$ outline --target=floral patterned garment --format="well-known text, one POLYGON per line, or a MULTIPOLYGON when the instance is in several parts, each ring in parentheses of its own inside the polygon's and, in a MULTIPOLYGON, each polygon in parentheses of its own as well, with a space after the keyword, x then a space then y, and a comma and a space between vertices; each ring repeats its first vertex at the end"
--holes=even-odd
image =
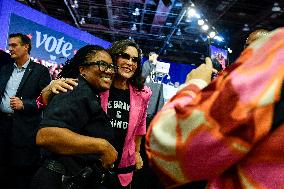
MULTIPOLYGON (((281 91, 284 78, 284 28, 271 32, 268 36, 257 41, 247 48, 233 65, 201 91, 195 84, 190 84, 178 92, 153 119, 148 130, 146 138, 146 150, 151 164, 160 176, 163 183, 168 187, 177 186, 195 181, 207 181, 207 188, 214 189, 239 189, 284 188, 284 125, 283 120, 276 123, 274 116, 276 112, 275 106, 284 101, 281 91)), ((279 118, 284 118, 284 109, 280 109, 277 113, 279 118)))

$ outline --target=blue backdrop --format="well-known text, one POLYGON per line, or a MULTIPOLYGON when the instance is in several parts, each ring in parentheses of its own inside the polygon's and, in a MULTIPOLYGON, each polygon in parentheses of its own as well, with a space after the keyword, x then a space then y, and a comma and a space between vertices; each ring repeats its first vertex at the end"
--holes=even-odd
POLYGON ((10 19, 9 29, 9 33, 18 33, 20 28, 21 28, 20 32, 26 34, 30 36, 32 42, 32 46, 31 55, 39 59, 47 60, 53 61, 59 63, 65 62, 67 58, 69 59, 73 57, 76 51, 83 46, 87 44, 86 42, 71 37, 63 33, 52 30, 45 26, 36 23, 32 21, 19 16, 12 13, 10 19))
MULTIPOLYGON (((19 16, 29 20, 34 23, 32 27, 39 27, 43 29, 48 32, 52 32, 52 34, 56 34, 59 40, 64 36, 64 40, 68 38, 68 40, 72 38, 75 40, 80 41, 91 44, 95 44, 103 46, 104 48, 108 48, 111 43, 88 33, 78 29, 63 22, 42 13, 25 5, 14 0, 0 0, 0 48, 4 49, 7 45, 7 41, 9 29, 9 23, 11 15, 15 14, 19 16)), ((12 32, 23 32, 23 28, 29 27, 29 25, 27 26, 23 23, 14 28, 12 32)), ((31 54, 31 55, 36 57, 36 55, 31 54)), ((54 39, 49 39, 52 40, 54 39)))

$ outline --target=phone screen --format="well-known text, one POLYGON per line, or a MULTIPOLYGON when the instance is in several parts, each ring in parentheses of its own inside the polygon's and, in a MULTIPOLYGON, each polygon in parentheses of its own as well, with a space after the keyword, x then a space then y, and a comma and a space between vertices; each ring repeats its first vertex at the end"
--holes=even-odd
POLYGON ((228 65, 228 51, 226 49, 218 47, 213 45, 209 45, 209 50, 211 61, 212 59, 213 66, 218 72, 224 70, 228 65))

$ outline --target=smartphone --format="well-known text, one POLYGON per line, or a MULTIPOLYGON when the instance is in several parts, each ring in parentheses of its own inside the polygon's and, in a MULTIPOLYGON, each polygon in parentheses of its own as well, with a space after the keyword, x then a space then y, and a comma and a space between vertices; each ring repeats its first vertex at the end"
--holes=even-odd
POLYGON ((209 57, 211 58, 213 65, 214 68, 219 72, 225 69, 228 65, 228 51, 224 48, 222 48, 212 44, 210 44, 209 47, 209 57))

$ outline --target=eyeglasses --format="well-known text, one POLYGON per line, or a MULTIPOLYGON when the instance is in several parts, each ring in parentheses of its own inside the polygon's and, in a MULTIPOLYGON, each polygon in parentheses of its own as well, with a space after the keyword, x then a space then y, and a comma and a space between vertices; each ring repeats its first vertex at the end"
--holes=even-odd
POLYGON ((128 54, 126 53, 122 53, 118 55, 120 56, 118 57, 124 58, 122 59, 130 60, 131 59, 133 63, 138 63, 138 57, 132 57, 128 54))
POLYGON ((81 65, 87 65, 85 66, 92 65, 97 65, 102 73, 103 72, 104 72, 108 70, 113 73, 115 73, 117 69, 117 66, 113 64, 106 63, 105 61, 99 60, 101 61, 90 62, 86 62, 81 65))

